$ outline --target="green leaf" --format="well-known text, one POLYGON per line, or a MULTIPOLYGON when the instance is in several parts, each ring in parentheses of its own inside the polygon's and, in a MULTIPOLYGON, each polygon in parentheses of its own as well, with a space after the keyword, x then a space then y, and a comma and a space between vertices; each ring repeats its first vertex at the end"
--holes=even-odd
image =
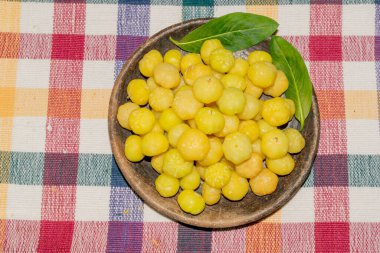
POLYGON ((204 41, 210 39, 219 39, 224 46, 226 48, 232 51, 236 51, 248 48, 264 40, 274 33, 278 27, 278 23, 272 19, 264 16, 247 13, 236 12, 213 19, 197 28, 178 41, 170 37, 170 40, 179 47, 184 50, 189 52, 198 53, 204 41))
POLYGON ((285 73, 289 81, 289 88, 285 93, 286 97, 294 101, 296 109, 295 116, 300 121, 300 130, 302 130, 304 126, 304 122, 310 111, 312 100, 312 83, 305 63, 302 57, 295 47, 293 47, 290 43, 280 36, 273 36, 270 42, 270 52, 272 56, 274 65, 285 73))

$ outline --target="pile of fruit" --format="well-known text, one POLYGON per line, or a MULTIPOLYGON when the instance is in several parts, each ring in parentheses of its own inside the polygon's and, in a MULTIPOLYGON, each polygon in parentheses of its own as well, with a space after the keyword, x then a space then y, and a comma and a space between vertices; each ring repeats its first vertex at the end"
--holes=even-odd
POLYGON ((288 80, 285 74, 273 65, 271 55, 264 51, 254 51, 249 54, 248 59, 237 58, 216 39, 204 41, 199 54, 191 53, 182 55, 180 51, 175 49, 167 51, 164 56, 157 50, 150 50, 139 62, 139 72, 148 79, 135 79, 130 81, 127 87, 127 93, 130 100, 119 107, 117 117, 120 125, 134 133, 125 140, 125 155, 130 162, 138 162, 146 157, 151 157, 151 165, 159 174, 155 181, 155 187, 162 197, 172 197, 178 194, 177 201, 182 210, 195 215, 201 213, 206 205, 213 205, 219 202, 222 195, 229 200, 238 201, 245 197, 250 187, 254 194, 261 196, 273 193, 277 188, 278 176, 284 176, 292 172, 295 167, 295 162, 291 154, 299 153, 305 147, 305 140, 298 130, 284 127, 294 116, 295 106, 293 101, 282 96, 288 87, 288 80), (273 97, 264 101, 260 99, 262 94, 273 97))

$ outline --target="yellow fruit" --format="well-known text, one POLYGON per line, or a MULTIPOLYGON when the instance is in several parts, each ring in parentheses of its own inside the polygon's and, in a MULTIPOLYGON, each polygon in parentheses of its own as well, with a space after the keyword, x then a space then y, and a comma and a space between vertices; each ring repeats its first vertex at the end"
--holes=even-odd
POLYGON ((220 80, 225 88, 232 87, 242 90, 242 91, 245 90, 247 85, 244 77, 237 74, 229 73, 225 75, 220 79, 220 80))
POLYGON ((220 81, 216 78, 212 76, 204 76, 199 78, 194 82, 193 87, 193 93, 195 98, 201 102, 207 104, 217 101, 219 99, 223 92, 223 86, 220 81))
POLYGON ((141 79, 132 79, 134 80, 130 81, 127 87, 127 93, 132 102, 138 105, 144 105, 148 102, 149 96, 149 88, 145 80, 141 79))
POLYGON ((149 132, 161 133, 159 134, 164 134, 164 128, 163 130, 161 126, 160 126, 159 122, 156 121, 151 131, 149 132))
POLYGON ((286 101, 290 112, 289 122, 292 119, 295 113, 295 105, 293 100, 285 98, 284 100, 286 101))
POLYGON ((285 124, 289 121, 290 115, 290 111, 287 103, 284 99, 280 97, 276 97, 265 101, 263 105, 262 111, 261 113, 264 120, 268 123, 273 126, 280 126, 285 124))
POLYGON ((175 125, 169 129, 168 134, 168 138, 169 142, 172 147, 176 147, 177 145, 178 140, 183 133, 184 132, 188 129, 190 129, 189 125, 185 124, 186 123, 181 123, 176 125, 175 125))
POLYGON ((248 192, 249 188, 249 184, 246 178, 242 177, 235 172, 232 172, 231 177, 229 181, 222 189, 223 196, 232 201, 237 201, 243 199, 244 197, 248 192))
POLYGON ((153 128, 155 124, 156 120, 154 115, 151 111, 146 108, 140 108, 131 112, 131 113, 129 117, 128 122, 130 126, 132 131, 136 134, 143 135, 151 131, 153 128))
POLYGON ((200 184, 201 178, 200 180, 200 176, 197 170, 194 168, 192 171, 192 172, 180 179, 180 187, 184 190, 194 190, 198 188, 200 184))
POLYGON ((246 120, 248 121, 242 121, 240 122, 238 131, 248 136, 250 140, 252 143, 259 138, 260 134, 259 126, 258 125, 255 121, 251 120, 246 120))
POLYGON ((126 139, 125 143, 125 147, 124 152, 127 159, 132 162, 137 162, 141 161, 144 157, 142 150, 142 141, 140 136, 135 135, 131 135, 126 139))
POLYGON ((159 194, 163 197, 170 197, 175 196, 179 189, 179 181, 178 179, 171 176, 164 174, 162 174, 158 176, 155 181, 155 187, 159 194))
POLYGON ((172 105, 174 98, 174 96, 172 90, 165 88, 161 87, 157 87, 153 90, 152 90, 149 96, 149 104, 154 111, 160 112, 168 108, 172 105))
POLYGON ((225 73, 227 72, 233 67, 234 63, 234 58, 233 53, 229 50, 223 48, 220 48, 213 50, 210 55, 210 66, 215 70, 221 73, 225 73))
POLYGON ((232 87, 227 87, 229 88, 225 88, 221 96, 217 101, 217 104, 220 111, 225 114, 230 115, 234 115, 239 113, 243 111, 246 101, 246 99, 243 92, 239 89, 232 87))
POLYGON ((164 157, 163 168, 162 167, 163 172, 167 174, 176 178, 181 178, 192 172, 193 166, 194 168, 193 162, 187 161, 185 161, 177 149, 171 149, 165 153, 164 157))
POLYGON ((293 170, 295 166, 295 162, 291 155, 287 154, 285 156, 277 159, 271 159, 267 158, 266 160, 266 164, 269 170, 270 170, 276 174, 282 176, 284 176, 290 174, 293 170))
POLYGON ((183 76, 185 83, 191 86, 192 86, 197 79, 204 76, 208 76, 212 75, 212 71, 210 67, 202 63, 198 63, 194 65, 192 65, 186 69, 184 74, 183 76))
POLYGON ((205 173, 207 168, 203 166, 201 166, 197 161, 195 168, 198 172, 202 180, 205 180, 205 173))
POLYGON ((158 87, 158 86, 155 82, 153 77, 149 77, 146 82, 147 82, 147 86, 148 84, 149 91, 153 91, 154 89, 158 87))
POLYGON ((267 158, 273 159, 277 159, 282 157, 286 155, 288 151, 289 142, 287 137, 282 131, 278 129, 275 129, 270 131, 262 136, 261 149, 264 154, 267 158))
POLYGON ((257 121, 261 119, 262 119, 262 110, 264 102, 263 100, 259 100, 259 111, 255 118, 253 119, 257 121))
POLYGON ((177 148, 179 152, 185 160, 191 161, 196 160, 196 161, 201 160, 205 158, 210 148, 210 144, 208 139, 206 135, 201 131, 197 129, 187 129, 181 136, 178 141, 177 144, 177 148))
POLYGON ((204 107, 200 109, 199 109, 196 115, 195 116, 195 120, 197 128, 206 134, 212 134, 216 133, 220 131, 224 128, 225 123, 223 115, 217 110, 209 107, 204 107))
POLYGON ((149 156, 155 156, 165 152, 169 148, 169 144, 167 139, 164 134, 155 132, 151 132, 143 136, 142 141, 142 150, 144 155, 149 156))
POLYGON ((252 147, 251 142, 248 136, 239 132, 235 132, 226 136, 223 143, 223 150, 225 158, 235 164, 239 164, 248 159, 251 155, 252 151, 252 147))
POLYGON ((257 153, 253 152, 250 158, 242 163, 238 165, 235 166, 236 173, 245 178, 252 178, 258 175, 258 174, 263 168, 263 159, 261 155, 257 153))
POLYGON ((225 121, 224 128, 219 132, 214 134, 218 137, 223 137, 229 134, 237 131, 239 127, 239 120, 237 116, 231 116, 223 114, 224 120, 225 121))
POLYGON ((257 122, 259 129, 259 134, 261 138, 265 133, 266 133, 274 129, 275 129, 277 128, 267 123, 265 120, 261 119, 257 121, 257 122))
POLYGON ((228 165, 224 163, 220 162, 210 166, 206 169, 205 176, 205 182, 212 187, 219 189, 220 189, 227 184, 230 179, 232 172, 232 171, 228 165))
POLYGON ((302 151, 302 150, 305 146, 305 140, 301 133, 297 130, 293 128, 288 128, 284 130, 285 135, 288 137, 289 143, 288 152, 292 154, 298 153, 302 151))
POLYGON ((262 196, 267 195, 272 193, 276 190, 278 183, 278 179, 277 175, 272 172, 268 169, 263 169, 257 176, 251 179, 250 179, 249 183, 251 187, 253 193, 259 196, 262 196))
POLYGON ((177 68, 171 64, 167 63, 160 63, 154 68, 154 72, 153 76, 156 83, 161 86, 165 88, 174 88, 178 86, 181 78, 179 72, 177 68))
POLYGON ((272 63, 272 58, 270 54, 267 52, 258 50, 251 52, 248 56, 248 61, 250 65, 255 64, 253 63, 263 61, 267 62, 272 63))
POLYGON ((167 63, 171 64, 177 68, 179 71, 180 69, 180 64, 182 56, 181 52, 180 51, 175 49, 171 49, 166 52, 164 56, 164 62, 167 63))
POLYGON ((184 87, 180 90, 178 90, 174 97, 172 107, 177 114, 182 120, 186 120, 193 119, 195 116, 198 110, 203 107, 203 103, 199 102, 194 96, 191 87, 189 88, 184 88, 184 87))
POLYGON ((198 161, 198 165, 199 164, 202 166, 209 166, 216 163, 217 162, 223 157, 223 151, 222 144, 219 138, 217 137, 210 137, 209 140, 210 145, 210 149, 206 156, 203 160, 198 161))
POLYGON ((252 152, 255 153, 259 154, 262 158, 263 159, 265 159, 265 155, 263 153, 261 149, 261 139, 258 139, 252 143, 252 152))
POLYGON ((250 94, 257 98, 260 98, 263 92, 263 89, 252 84, 252 83, 247 76, 245 79, 247 85, 245 91, 245 93, 250 94))
POLYGON ((248 77, 252 84, 261 88, 267 88, 273 85, 276 77, 277 71, 274 65, 268 62, 260 61, 261 62, 256 62, 251 65, 248 70, 248 77))
POLYGON ((248 71, 249 65, 248 61, 245 60, 241 58, 236 58, 233 66, 228 73, 235 74, 237 74, 241 76, 245 76, 246 75, 248 71))
POLYGON ((200 50, 200 54, 202 59, 205 64, 209 64, 210 60, 210 55, 212 51, 219 48, 223 48, 223 46, 219 40, 217 39, 211 39, 203 42, 203 43, 200 50))
POLYGON ((151 163, 152 167, 157 173, 161 174, 163 172, 163 168, 164 158, 165 153, 161 153, 161 154, 154 156, 151 158, 151 163))
POLYGON ((166 131, 169 131, 171 127, 175 126, 175 125, 183 123, 183 122, 181 119, 175 112, 172 108, 168 108, 162 112, 159 118, 159 123, 162 128, 166 131))
POLYGON ((259 99, 249 94, 246 93, 244 94, 246 102, 244 107, 242 111, 236 116, 240 117, 238 118, 244 120, 249 120, 255 118, 256 116, 259 112, 260 108, 260 104, 259 99))
POLYGON ((203 211, 205 207, 205 203, 201 195, 196 192, 192 190, 183 190, 178 196, 177 201, 179 205, 182 210, 193 215, 197 215, 203 211))
POLYGON ((281 71, 277 71, 276 79, 275 80, 273 86, 264 89, 264 94, 274 97, 280 97, 288 88, 288 80, 285 74, 281 71))
POLYGON ((163 62, 163 58, 160 52, 159 51, 154 49, 150 51, 146 54, 143 57, 139 62, 139 69, 142 75, 149 77, 153 76, 153 71, 154 69, 158 64, 163 62))
POLYGON ((202 196, 204 200, 207 205, 213 205, 219 202, 219 201, 221 197, 221 190, 216 188, 212 187, 205 182, 202 185, 202 196))
POLYGON ((181 73, 184 74, 187 68, 198 63, 202 63, 202 62, 201 58, 199 54, 191 53, 184 55, 181 61, 180 67, 181 69, 181 73))
POLYGON ((117 114, 117 119, 120 125, 124 128, 131 130, 128 122, 131 112, 139 108, 139 106, 138 105, 131 102, 127 102, 120 106, 119 106, 117 114))

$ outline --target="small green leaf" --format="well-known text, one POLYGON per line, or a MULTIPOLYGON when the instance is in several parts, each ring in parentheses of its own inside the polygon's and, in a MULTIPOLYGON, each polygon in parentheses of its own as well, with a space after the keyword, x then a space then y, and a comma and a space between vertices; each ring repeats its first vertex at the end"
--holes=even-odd
POLYGON ((273 36, 270 42, 270 52, 272 56, 274 65, 285 73, 289 81, 289 88, 285 93, 286 97, 294 101, 296 109, 295 116, 300 121, 300 130, 302 130, 304 126, 304 122, 310 111, 312 100, 312 83, 305 63, 302 57, 295 47, 294 47, 286 40, 279 36, 273 36))
POLYGON ((278 27, 278 23, 272 19, 264 16, 247 13, 236 12, 213 19, 197 28, 178 41, 170 37, 169 39, 176 45, 182 49, 189 52, 198 53, 204 41, 210 39, 219 39, 224 46, 226 48, 232 51, 236 51, 248 48, 264 40, 274 33, 278 27))

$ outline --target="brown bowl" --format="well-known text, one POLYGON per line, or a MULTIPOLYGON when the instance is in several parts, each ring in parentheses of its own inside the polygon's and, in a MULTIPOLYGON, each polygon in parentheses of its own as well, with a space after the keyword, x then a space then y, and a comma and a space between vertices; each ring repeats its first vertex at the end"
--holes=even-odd
MULTIPOLYGON (((243 200, 235 202, 222 198, 218 204, 206 207, 202 213, 196 216, 182 212, 176 201, 176 197, 168 198, 161 197, 155 189, 154 182, 158 175, 151 167, 149 160, 145 159, 138 163, 132 163, 127 160, 124 154, 124 141, 131 133, 119 125, 116 118, 118 107, 127 101, 126 88, 130 80, 143 77, 138 70, 138 62, 150 49, 156 49, 163 53, 170 49, 178 48, 168 40, 169 36, 178 39, 209 20, 207 19, 197 19, 180 23, 169 27, 154 35, 135 51, 124 65, 114 85, 110 100, 108 122, 110 139, 114 156, 122 173, 131 187, 147 204, 160 213, 170 218, 190 225, 209 228, 224 228, 242 225, 257 221, 273 213, 290 200, 296 193, 309 175, 318 147, 320 128, 318 104, 314 92, 311 111, 305 123, 303 134, 306 140, 306 145, 302 152, 294 156, 296 163, 296 168, 290 175, 280 178, 277 190, 273 194, 262 197, 256 196, 250 191, 243 200)), ((247 56, 250 51, 259 49, 268 51, 268 43, 264 42, 247 50, 243 50, 235 54, 247 56)), ((294 120, 289 124, 295 128, 299 124, 294 120)))

